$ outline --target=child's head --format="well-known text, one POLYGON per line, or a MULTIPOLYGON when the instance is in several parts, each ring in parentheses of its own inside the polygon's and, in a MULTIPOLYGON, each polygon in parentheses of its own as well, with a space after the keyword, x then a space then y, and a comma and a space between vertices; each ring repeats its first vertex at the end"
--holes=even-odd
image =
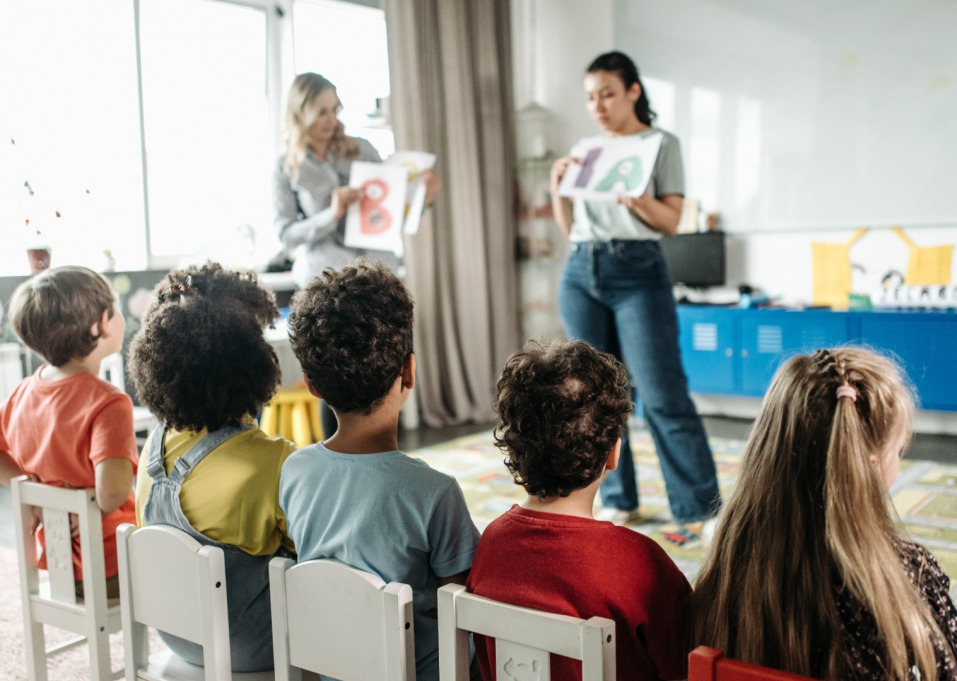
POLYGON ((263 331, 278 315, 273 294, 259 283, 255 274, 226 270, 214 262, 170 272, 154 289, 154 298, 130 347, 129 367, 139 399, 163 422, 176 429, 211 430, 237 423, 246 415, 256 415, 279 385, 280 371, 276 353, 264 338, 263 331))
POLYGON ((352 264, 338 269, 328 268, 293 296, 288 324, 292 347, 311 386, 338 413, 358 412, 368 414, 378 407, 394 385, 413 351, 413 302, 407 289, 397 276, 384 265, 360 259, 352 264))
POLYGON ((627 375, 619 362, 612 356, 579 341, 552 341, 544 346, 530 344, 510 357, 497 384, 498 392, 494 407, 499 419, 495 431, 495 444, 507 452, 505 463, 517 483, 523 486, 529 495, 541 498, 565 497, 574 491, 588 486, 602 475, 606 461, 622 434, 628 414, 633 411, 627 375))
POLYGON ((802 489, 801 498, 814 491, 824 496, 828 512, 853 513, 860 509, 862 495, 870 499, 874 509, 883 508, 883 494, 893 481, 899 459, 909 436, 915 407, 913 394, 899 368, 890 360, 872 351, 856 347, 844 347, 793 357, 782 366, 773 379, 754 425, 745 457, 745 466, 760 489, 772 485, 789 490, 802 489), (800 457, 785 457, 786 452, 802 452, 800 457))
POLYGON ((98 327, 106 312, 107 319, 111 319, 117 314, 115 294, 105 277, 85 267, 65 266, 42 271, 17 287, 10 301, 9 317, 14 330, 26 345, 55 367, 61 367, 71 360, 84 358, 92 353, 97 344, 101 331, 98 327))
POLYGON ((910 430, 915 407, 912 391, 896 363, 868 349, 843 347, 793 357, 782 365, 771 383, 749 437, 736 486, 725 507, 710 551, 697 578, 695 599, 696 643, 719 647, 730 656, 819 678, 845 678, 852 673, 847 667, 844 635, 831 588, 833 579, 873 615, 896 678, 907 677, 908 650, 912 651, 924 672, 935 667, 926 627, 936 627, 902 568, 894 546, 897 531, 886 493, 896 473, 910 430))

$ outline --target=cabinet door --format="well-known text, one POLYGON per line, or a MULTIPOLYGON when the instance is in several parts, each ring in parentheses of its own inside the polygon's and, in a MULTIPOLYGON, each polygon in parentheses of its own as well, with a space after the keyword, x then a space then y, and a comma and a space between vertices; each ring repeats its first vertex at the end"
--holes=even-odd
POLYGON ((689 388, 692 392, 726 394, 733 394, 738 390, 737 379, 737 362, 735 350, 737 343, 736 323, 739 310, 734 309, 687 306, 678 306, 679 340, 684 368, 689 382, 689 388))
POLYGON ((783 362, 796 354, 809 353, 817 349, 845 344, 849 337, 847 314, 812 310, 797 311, 783 310, 745 310, 741 318, 741 393, 753 396, 764 396, 774 374, 783 362))
POLYGON ((947 313, 916 313, 873 313, 860 316, 861 339, 863 343, 890 356, 902 364, 904 369, 916 387, 921 409, 956 411, 957 407, 957 316, 947 313))

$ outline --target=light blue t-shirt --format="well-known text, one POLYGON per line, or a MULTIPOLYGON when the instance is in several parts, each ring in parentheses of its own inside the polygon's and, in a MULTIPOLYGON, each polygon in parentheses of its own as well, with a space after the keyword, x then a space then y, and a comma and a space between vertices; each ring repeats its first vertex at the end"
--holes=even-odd
POLYGON ((283 464, 280 479, 280 503, 287 520, 289 537, 296 543, 299 561, 329 557, 380 576, 385 582, 404 582, 412 587, 417 678, 421 681, 438 681, 437 598, 438 577, 449 577, 470 569, 479 534, 469 514, 462 491, 455 479, 399 451, 359 455, 336 453, 318 444, 295 451, 283 464))
MULTIPOLYGON (((662 237, 662 233, 653 229, 625 207, 612 200, 591 200, 575 199, 573 203, 573 221, 569 238, 573 242, 624 240, 656 240, 662 237)), ((658 134, 662 135, 661 145, 645 192, 654 197, 672 194, 684 195, 684 178, 679 141, 672 133, 655 128, 649 128, 635 135, 635 137, 648 137, 658 134)), ((580 142, 569 152, 574 156, 581 156, 580 142)))

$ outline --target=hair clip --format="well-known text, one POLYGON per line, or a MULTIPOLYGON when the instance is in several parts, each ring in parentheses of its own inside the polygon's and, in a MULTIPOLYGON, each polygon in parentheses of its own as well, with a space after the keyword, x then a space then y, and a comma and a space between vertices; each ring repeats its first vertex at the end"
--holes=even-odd
POLYGON ((191 275, 188 275, 184 283, 178 284, 171 284, 169 288, 171 294, 188 295, 197 293, 196 288, 192 284, 191 275))
POLYGON ((856 402, 857 392, 855 388, 849 385, 842 385, 837 388, 836 393, 838 400, 842 397, 846 397, 850 398, 854 402, 856 402))

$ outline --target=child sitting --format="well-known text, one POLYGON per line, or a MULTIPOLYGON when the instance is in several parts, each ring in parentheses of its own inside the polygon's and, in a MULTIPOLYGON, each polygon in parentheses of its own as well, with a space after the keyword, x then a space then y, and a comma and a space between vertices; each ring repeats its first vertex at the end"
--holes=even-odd
POLYGON ((418 681, 438 680, 437 587, 450 582, 464 584, 479 536, 456 480, 397 450, 398 414, 414 386, 413 303, 403 283, 385 266, 361 260, 337 270, 329 268, 293 297, 288 326, 293 349, 301 364, 310 391, 328 402, 340 425, 330 440, 298 450, 281 468, 280 499, 301 561, 327 557, 373 573, 385 580, 409 584, 413 590, 416 672, 418 681))
POLYGON ((915 403, 897 365, 869 350, 847 347, 792 357, 775 375, 751 432, 736 487, 722 514, 712 546, 697 580, 693 602, 696 642, 723 650, 728 657, 817 678, 877 681, 888 679, 952 679, 956 678, 957 613, 949 595, 949 581, 930 552, 902 537, 886 493, 896 477, 910 433, 915 403))
MULTIPOLYGON (((507 452, 505 463, 517 483, 525 488, 528 498, 491 523, 481 537, 467 584, 472 592, 498 601, 581 618, 600 616, 616 621, 617 678, 625 681, 686 678, 690 631, 687 610, 690 587, 682 573, 654 541, 627 528, 593 519, 593 506, 599 485, 618 464, 622 436, 628 414, 633 410, 627 377, 618 360, 581 342, 554 341, 543 347, 530 345, 510 357, 497 386, 495 444, 507 452)), ((495 651, 482 636, 475 636, 476 652, 484 680, 494 681, 495 651)), ((581 663, 572 659, 552 655, 552 679, 581 679, 581 663)))
MULTIPOLYGON (((131 346, 130 366, 138 396, 160 421, 143 448, 136 488, 137 524, 167 524, 184 531, 203 544, 223 548, 225 560, 232 669, 240 672, 273 669, 273 660, 268 571, 269 559, 292 550, 278 496, 280 466, 295 446, 282 438, 265 436, 254 419, 280 383, 280 371, 276 355, 262 331, 279 315, 271 292, 259 284, 254 274, 228 271, 213 263, 170 272, 154 291, 155 297, 131 346)), ((162 632, 161 637, 174 652, 193 664, 203 665, 202 647, 162 632)))
MULTIPOLYGON (((86 268, 69 266, 44 271, 18 286, 11 299, 9 314, 13 329, 25 344, 48 362, 19 384, 0 409, 0 483, 9 486, 12 478, 24 474, 39 482, 60 487, 95 488, 96 502, 103 514, 103 536, 108 598, 118 597, 119 589, 115 530, 120 524, 134 521, 133 481, 137 452, 132 413, 132 401, 123 391, 97 377, 102 359, 121 350, 126 326, 109 283, 102 275, 86 268)), ((77 595, 83 595, 79 537, 73 537, 73 560, 77 595)), ((40 557, 39 567, 46 568, 45 555, 40 557)))

